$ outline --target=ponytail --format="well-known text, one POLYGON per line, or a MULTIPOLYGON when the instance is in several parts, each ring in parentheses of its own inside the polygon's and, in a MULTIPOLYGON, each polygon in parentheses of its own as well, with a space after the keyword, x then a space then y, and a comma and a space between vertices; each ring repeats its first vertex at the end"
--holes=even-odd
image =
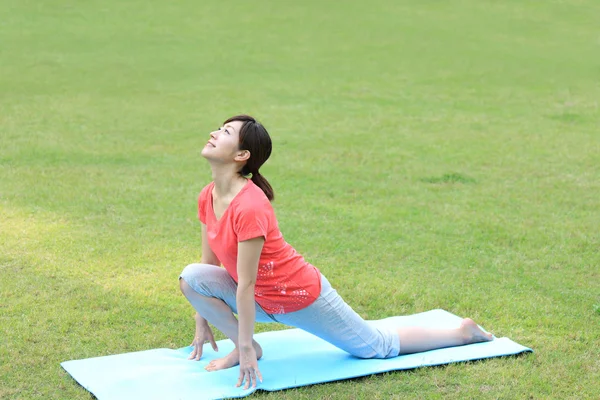
POLYGON ((239 146, 240 150, 248 150, 250 153, 250 157, 242 168, 240 174, 245 177, 251 174, 251 179, 265 194, 269 201, 273 201, 274 197, 274 193, 272 188, 268 181, 259 173, 259 168, 266 162, 270 155, 272 150, 272 144, 270 136, 264 126, 257 121, 253 117, 246 115, 237 115, 226 120, 224 124, 234 121, 239 121, 243 123, 239 133, 239 146))
POLYGON ((274 193, 273 189, 265 177, 264 177, 257 171, 253 173, 251 179, 253 182, 255 184, 264 192, 269 201, 273 201, 274 199, 274 193))

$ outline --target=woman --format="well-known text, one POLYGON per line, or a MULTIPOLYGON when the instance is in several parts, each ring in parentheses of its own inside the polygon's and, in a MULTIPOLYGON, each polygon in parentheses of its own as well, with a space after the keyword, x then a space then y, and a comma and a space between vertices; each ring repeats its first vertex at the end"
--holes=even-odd
POLYGON ((196 311, 196 332, 190 359, 200 360, 204 343, 210 342, 214 350, 218 350, 208 321, 234 342, 235 348, 230 354, 210 362, 205 369, 213 371, 241 365, 237 386, 255 387, 258 380, 263 381, 256 361, 262 357, 262 348, 253 338, 255 322, 278 322, 305 330, 358 357, 365 358, 385 358, 440 348, 491 340, 493 335, 483 332, 471 319, 464 319, 458 329, 431 329, 415 327, 400 327, 388 330, 375 328, 368 324, 344 302, 322 274, 285 242, 280 231, 270 202, 274 197, 273 189, 258 170, 271 154, 271 140, 265 128, 251 116, 239 115, 228 119, 222 127, 212 133, 201 154, 211 165, 213 181, 203 189, 199 197, 198 215, 202 225, 202 263, 187 265, 180 277, 181 290, 196 311))

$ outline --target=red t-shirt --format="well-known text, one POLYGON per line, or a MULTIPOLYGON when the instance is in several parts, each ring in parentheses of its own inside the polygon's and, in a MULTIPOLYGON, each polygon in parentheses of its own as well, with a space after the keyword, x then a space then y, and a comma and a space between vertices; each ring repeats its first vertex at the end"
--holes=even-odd
POLYGON ((218 221, 214 212, 212 197, 214 182, 207 185, 199 195, 198 206, 198 215, 201 222, 206 225, 209 246, 235 281, 238 282, 237 265, 238 242, 262 236, 265 240, 260 258, 255 289, 255 299, 268 314, 281 314, 296 311, 306 307, 318 298, 321 288, 321 279, 319 270, 310 264, 290 245, 285 241, 279 229, 273 208, 263 191, 249 179, 247 183, 232 201, 218 221))

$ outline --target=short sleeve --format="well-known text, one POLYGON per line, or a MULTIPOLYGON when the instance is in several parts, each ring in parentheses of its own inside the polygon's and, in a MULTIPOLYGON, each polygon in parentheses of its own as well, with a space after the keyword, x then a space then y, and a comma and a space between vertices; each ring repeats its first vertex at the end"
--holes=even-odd
POLYGON ((269 210, 262 207, 245 207, 238 211, 234 224, 234 230, 237 236, 238 243, 239 242, 259 237, 264 237, 266 240, 269 227, 270 215, 269 210))
POLYGON ((211 183, 203 188, 201 192, 198 197, 198 217, 201 222, 206 225, 206 213, 209 208, 208 208, 211 201, 211 196, 212 188, 213 184, 211 183))

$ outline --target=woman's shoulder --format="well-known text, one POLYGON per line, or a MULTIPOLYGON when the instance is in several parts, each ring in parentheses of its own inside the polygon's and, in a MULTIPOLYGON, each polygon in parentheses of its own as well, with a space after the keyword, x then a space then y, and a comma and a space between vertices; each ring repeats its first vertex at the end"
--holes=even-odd
POLYGON ((199 197, 201 198, 207 196, 207 194, 213 193, 212 192, 212 190, 215 185, 215 183, 213 182, 211 182, 204 186, 200 192, 199 197))
POLYGON ((250 179, 240 196, 237 197, 235 206, 238 211, 257 213, 261 214, 266 213, 270 214, 273 213, 272 205, 262 190, 253 182, 250 179))
POLYGON ((252 204, 268 206, 268 208, 272 209, 271 203, 261 188, 256 185, 252 180, 249 180, 245 188, 246 200, 252 204))
POLYGON ((214 181, 212 181, 210 182, 204 186, 200 193, 205 193, 212 190, 214 186, 214 181))
POLYGON ((212 202, 212 190, 214 186, 214 182, 211 182, 208 184, 203 188, 198 196, 198 206, 199 210, 203 210, 206 206, 207 204, 212 202))

